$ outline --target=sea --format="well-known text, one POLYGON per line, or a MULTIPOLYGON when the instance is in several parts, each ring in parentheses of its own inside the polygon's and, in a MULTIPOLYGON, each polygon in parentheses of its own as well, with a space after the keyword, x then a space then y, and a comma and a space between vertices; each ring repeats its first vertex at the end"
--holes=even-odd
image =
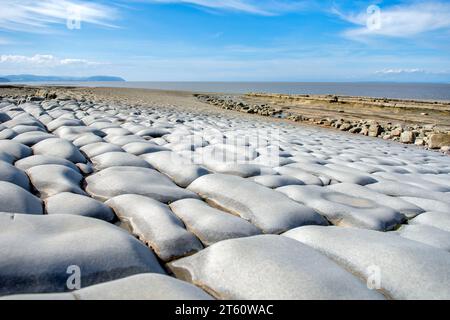
POLYGON ((186 91, 213 93, 246 93, 250 92, 269 93, 292 94, 324 94, 373 97, 380 98, 403 99, 443 101, 450 101, 450 83, 392 83, 370 82, 356 82, 358 83, 342 82, 136 82, 62 82, 26 83, 30 85, 52 85, 98 87, 108 87, 131 88, 186 91))

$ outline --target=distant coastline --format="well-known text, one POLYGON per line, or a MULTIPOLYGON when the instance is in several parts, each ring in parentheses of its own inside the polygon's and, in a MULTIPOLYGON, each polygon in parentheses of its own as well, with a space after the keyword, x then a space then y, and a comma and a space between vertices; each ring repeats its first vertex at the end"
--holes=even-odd
POLYGON ((35 75, 24 74, 20 75, 12 75, 0 76, 0 82, 7 83, 16 83, 39 82, 125 82, 126 80, 120 77, 114 76, 107 76, 99 75, 87 77, 81 77, 59 76, 43 76, 35 75))
POLYGON ((116 88, 143 89, 178 91, 205 93, 242 94, 253 92, 258 93, 297 94, 353 96, 409 100, 442 101, 450 101, 450 84, 440 83, 403 83, 381 82, 377 83, 369 82, 342 83, 318 82, 166 82, 102 81, 39 81, 37 82, 30 82, 30 85, 49 86, 93 87, 116 88))

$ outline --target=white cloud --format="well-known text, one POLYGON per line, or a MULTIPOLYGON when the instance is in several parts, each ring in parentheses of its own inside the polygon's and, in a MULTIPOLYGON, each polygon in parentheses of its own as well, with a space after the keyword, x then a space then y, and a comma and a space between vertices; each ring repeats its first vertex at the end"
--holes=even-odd
POLYGON ((404 75, 413 74, 420 75, 418 74, 427 75, 446 75, 450 73, 447 71, 439 71, 439 72, 421 69, 415 68, 411 68, 413 69, 386 69, 380 70, 375 72, 375 74, 380 75, 404 75))
POLYGON ((68 20, 74 17, 79 17, 81 24, 86 23, 110 27, 115 27, 112 23, 117 17, 117 11, 111 7, 86 1, 76 0, 42 0, 38 1, 32 0, 0 0, 1 4, 0 17, 0 30, 26 31, 29 32, 48 32, 50 25, 61 24, 66 25, 68 20))
POLYGON ((89 61, 84 59, 72 59, 64 58, 66 59, 61 59, 52 55, 41 54, 37 54, 32 56, 14 55, 0 55, 0 64, 6 64, 10 66, 14 65, 20 67, 30 67, 28 66, 37 67, 47 67, 70 66, 83 66, 98 65, 101 63, 89 61))
POLYGON ((426 73, 426 71, 421 69, 383 69, 385 70, 376 71, 375 74, 383 74, 387 75, 392 74, 409 74, 422 73, 426 73))
POLYGON ((411 3, 388 7, 379 6, 381 10, 379 27, 373 28, 367 27, 368 19, 372 16, 365 11, 361 13, 344 13, 335 8, 334 11, 340 18, 357 26, 357 27, 348 30, 343 34, 350 38, 362 40, 370 36, 382 36, 406 38, 415 36, 427 32, 445 29, 450 29, 450 2, 432 1, 415 1, 411 3))
POLYGON ((308 1, 299 0, 295 1, 281 0, 147 0, 147 2, 160 3, 168 3, 166 4, 175 3, 188 4, 216 10, 221 10, 241 12, 259 15, 275 15, 286 12, 295 11, 303 8, 308 5, 308 1))

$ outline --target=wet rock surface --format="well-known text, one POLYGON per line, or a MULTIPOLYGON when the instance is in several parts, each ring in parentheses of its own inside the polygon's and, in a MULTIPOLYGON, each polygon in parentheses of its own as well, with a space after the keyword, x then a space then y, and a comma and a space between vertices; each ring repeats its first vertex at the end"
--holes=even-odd
MULTIPOLYGON (((37 99, 23 99, 19 97, 0 97, 0 291, 0 295, 15 299, 222 299, 449 299, 450 157, 412 145, 419 142, 432 148, 445 148, 447 136, 428 128, 391 128, 375 123, 329 122, 342 132, 261 118, 248 118, 233 113, 209 114, 202 110, 103 102, 46 94, 37 99), (69 293, 67 269, 77 265, 81 270, 82 288, 69 293), (381 272, 381 287, 373 290, 369 284, 370 266, 381 272), (364 135, 383 137, 375 140, 364 135)), ((271 110, 269 106, 245 109, 245 112, 277 117, 283 115, 283 110, 271 110)))

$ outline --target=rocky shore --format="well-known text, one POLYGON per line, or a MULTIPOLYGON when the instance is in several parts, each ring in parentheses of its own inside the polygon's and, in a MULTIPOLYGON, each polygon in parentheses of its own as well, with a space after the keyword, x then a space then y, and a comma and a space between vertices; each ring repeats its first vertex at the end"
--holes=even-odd
POLYGON ((80 300, 105 299, 203 300, 214 299, 450 299, 450 157, 414 146, 275 119, 285 111, 264 117, 252 117, 233 110, 220 112, 196 101, 192 94, 152 92, 136 96, 136 90, 71 89, 7 88, 0 90, 0 299, 57 299, 80 300))
MULTIPOLYGON (((340 130, 356 134, 396 141, 406 144, 413 144, 442 152, 450 155, 450 131, 440 128, 432 124, 407 124, 387 122, 379 122, 374 120, 364 119, 357 120, 347 119, 343 117, 310 117, 302 115, 297 112, 288 111, 283 108, 272 106, 268 104, 250 104, 240 97, 216 95, 198 94, 196 96, 199 100, 224 109, 225 110, 231 110, 268 117, 282 118, 296 122, 304 122, 340 130)), ((400 108, 405 107, 407 103, 414 104, 418 102, 412 101, 398 101, 394 105, 388 99, 371 99, 370 103, 379 106, 400 108)), ((256 93, 247 95, 250 97, 261 97, 269 99, 296 100, 301 100, 297 96, 283 95, 255 94, 256 93)), ((325 97, 315 97, 315 101, 337 104, 346 102, 337 96, 329 96, 325 97)), ((367 106, 369 102, 359 97, 358 102, 363 106, 367 106)), ((311 99, 309 95, 300 97, 302 99, 311 99)), ((428 113, 422 113, 425 117, 428 113)))

